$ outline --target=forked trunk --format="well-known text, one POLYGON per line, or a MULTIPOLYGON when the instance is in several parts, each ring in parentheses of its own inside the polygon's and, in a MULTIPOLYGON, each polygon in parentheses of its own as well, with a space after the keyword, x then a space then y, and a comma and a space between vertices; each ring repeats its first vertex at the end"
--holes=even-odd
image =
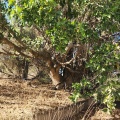
POLYGON ((53 61, 50 57, 49 60, 47 62, 48 67, 50 68, 50 72, 49 75, 53 83, 53 85, 55 85, 57 89, 60 89, 64 87, 67 88, 65 87, 69 87, 73 84, 72 83, 76 82, 80 82, 80 81, 87 73, 87 69, 85 67, 87 57, 86 50, 86 46, 78 44, 79 45, 75 45, 71 43, 72 44, 69 44, 66 50, 66 54, 64 59, 63 56, 58 55, 53 61), (59 61, 58 59, 59 57, 59 61))
POLYGON ((80 81, 82 78, 83 72, 79 73, 81 72, 75 71, 74 71, 66 67, 61 67, 63 66, 59 64, 58 63, 55 67, 52 61, 50 61, 46 63, 50 65, 49 66, 50 70, 49 75, 52 81, 53 85, 55 85, 56 90, 57 89, 66 88, 64 89, 69 88, 72 86, 72 83, 79 82, 80 82, 80 81))

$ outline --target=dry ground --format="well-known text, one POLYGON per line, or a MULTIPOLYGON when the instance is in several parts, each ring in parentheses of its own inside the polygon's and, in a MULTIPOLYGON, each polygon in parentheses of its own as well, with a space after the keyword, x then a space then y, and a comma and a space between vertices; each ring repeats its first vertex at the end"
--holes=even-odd
POLYGON ((95 115, 91 117, 90 120, 120 120, 120 109, 117 109, 113 111, 112 115, 110 115, 106 113, 101 110, 95 112, 97 113, 93 114, 95 115))
MULTIPOLYGON (((33 120, 33 117, 39 112, 43 113, 48 110, 57 108, 58 106, 63 107, 67 105, 72 104, 71 100, 68 98, 70 94, 70 93, 63 90, 57 90, 57 91, 52 89, 53 86, 50 84, 41 84, 37 81, 30 82, 30 81, 15 80, 1 79, 0 80, 0 120, 33 120)), ((114 116, 108 115, 107 114, 100 111, 96 112, 94 116, 89 119, 94 120, 120 120, 120 110, 116 110, 114 116)), ((78 115, 76 120, 81 120, 80 115, 78 115)), ((80 114, 82 114, 81 112, 80 114)))
POLYGON ((42 112, 43 112, 48 109, 53 109, 59 106, 63 106, 73 103, 68 99, 69 93, 64 91, 63 90, 59 91, 52 90, 52 88, 50 84, 44 84, 44 85, 37 82, 33 82, 33 83, 25 81, 17 80, 9 80, 1 79, 0 82, 0 120, 3 119, 7 119, 5 120, 12 119, 19 119, 24 118, 24 120, 26 116, 26 120, 28 118, 32 118, 32 117, 38 110, 42 112))

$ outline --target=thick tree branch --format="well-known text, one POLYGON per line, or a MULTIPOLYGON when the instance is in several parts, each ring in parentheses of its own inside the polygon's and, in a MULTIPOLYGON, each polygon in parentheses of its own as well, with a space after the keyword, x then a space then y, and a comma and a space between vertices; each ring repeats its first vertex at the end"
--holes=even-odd
MULTIPOLYGON (((33 57, 37 59, 42 59, 46 61, 51 59, 51 56, 49 52, 45 49, 44 49, 41 51, 40 52, 36 51, 33 50, 29 48, 30 49, 28 49, 30 54, 32 54, 32 56, 26 54, 22 52, 22 47, 20 47, 15 44, 7 39, 8 38, 2 37, 4 38, 0 38, 0 41, 4 44, 6 44, 10 46, 10 47, 14 47, 12 48, 19 53, 21 55, 28 58, 32 58, 33 57)), ((12 53, 8 52, 9 54, 13 54, 12 53)), ((25 47, 27 48, 26 45, 25 47)), ((4 51, 6 52, 8 51, 4 51)))
POLYGON ((14 48, 14 50, 15 50, 19 53, 21 53, 19 54, 25 57, 31 58, 32 57, 23 53, 21 47, 19 47, 12 42, 7 39, 7 38, 4 37, 0 39, 0 42, 1 40, 3 44, 5 44, 9 45, 9 46, 14 48))

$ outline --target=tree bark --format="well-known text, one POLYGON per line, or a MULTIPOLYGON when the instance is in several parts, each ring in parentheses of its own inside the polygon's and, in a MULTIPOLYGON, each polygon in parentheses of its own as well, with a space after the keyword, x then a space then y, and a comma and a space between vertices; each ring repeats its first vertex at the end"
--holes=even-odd
POLYGON ((27 80, 28 76, 29 65, 29 61, 24 58, 23 63, 23 68, 22 75, 22 79, 27 80))

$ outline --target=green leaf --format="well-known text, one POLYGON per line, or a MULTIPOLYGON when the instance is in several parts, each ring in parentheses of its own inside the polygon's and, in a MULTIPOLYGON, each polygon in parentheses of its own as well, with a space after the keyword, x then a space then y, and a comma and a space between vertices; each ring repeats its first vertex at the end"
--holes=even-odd
POLYGON ((22 7, 16 6, 16 11, 19 15, 22 11, 22 7))
POLYGON ((9 5, 10 5, 14 4, 15 0, 8 0, 9 5))

